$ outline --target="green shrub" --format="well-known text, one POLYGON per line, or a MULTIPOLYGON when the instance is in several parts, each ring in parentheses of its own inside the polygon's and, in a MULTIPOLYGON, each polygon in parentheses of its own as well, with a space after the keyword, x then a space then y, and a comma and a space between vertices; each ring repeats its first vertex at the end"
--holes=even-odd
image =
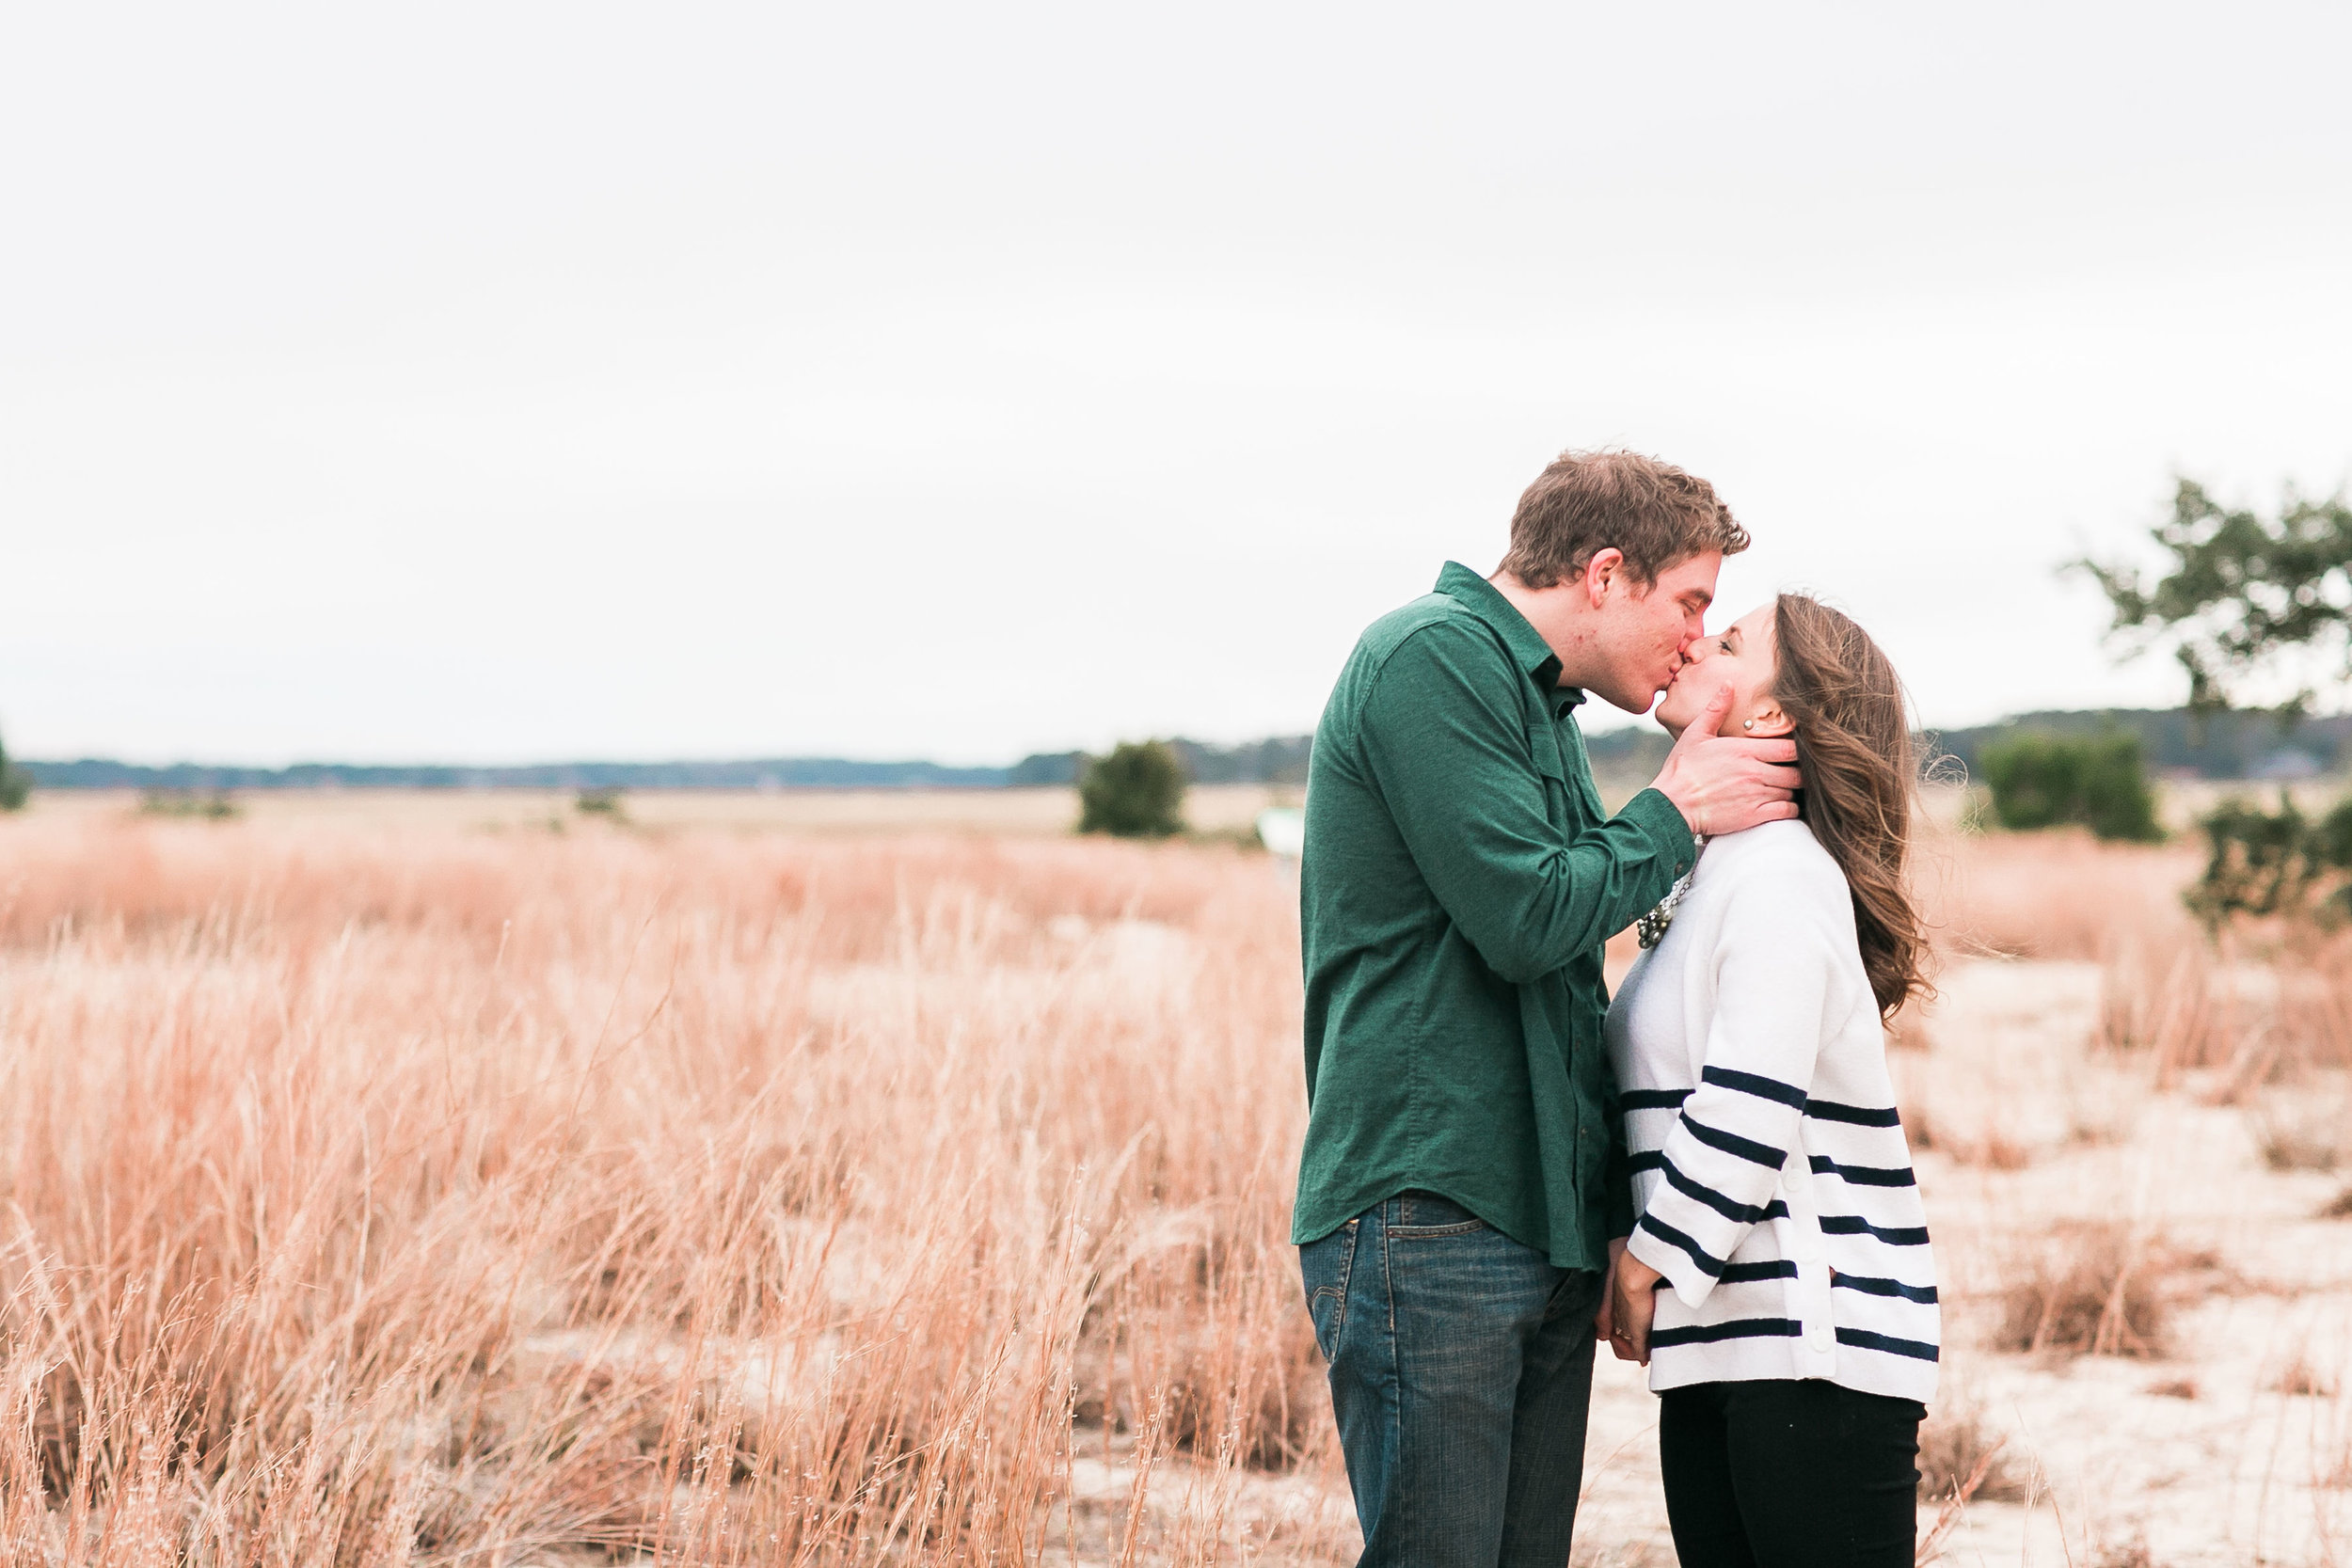
POLYGON ((226 821, 241 816, 243 810, 228 793, 216 789, 212 791, 149 789, 142 796, 138 809, 142 815, 165 817, 226 821))
POLYGON ((1082 808, 1079 832, 1102 832, 1123 837, 1165 837, 1183 832, 1182 803, 1186 783, 1184 768, 1174 750, 1162 741, 1119 744, 1107 756, 1089 759, 1078 784, 1082 808))
POLYGON ((616 822, 626 821, 627 816, 623 791, 615 787, 579 790, 575 801, 575 809, 582 815, 600 816, 616 822))
POLYGON ((1987 747, 1979 757, 1979 769, 1992 793, 1994 815, 2005 829, 2026 831, 2068 825, 2087 826, 2101 839, 2149 842, 2163 838, 2137 736, 2121 732, 2079 739, 2027 733, 1987 747))
POLYGON ((0 812, 13 812, 24 808, 29 797, 31 780, 24 772, 8 760, 4 744, 0 746, 0 812))
POLYGON ((2339 803, 2323 818, 2312 822, 2282 792, 2275 814, 2244 800, 2227 800, 2199 822, 2208 843, 2208 863, 2198 883, 2185 895, 2190 908, 2212 926, 2238 916, 2310 919, 2333 927, 2352 915, 2352 799, 2339 803))

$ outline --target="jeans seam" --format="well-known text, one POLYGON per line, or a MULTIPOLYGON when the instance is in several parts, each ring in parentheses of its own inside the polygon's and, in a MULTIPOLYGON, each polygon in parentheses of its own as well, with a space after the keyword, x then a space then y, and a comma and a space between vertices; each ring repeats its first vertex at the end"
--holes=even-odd
POLYGON ((1334 1354, 1345 1333, 1348 1317, 1348 1297, 1353 1275, 1353 1266, 1360 1235, 1360 1220, 1350 1220, 1343 1228, 1344 1235, 1336 1293, 1338 1308, 1332 1333, 1334 1354))
MULTIPOLYGON (((1345 1222, 1338 1230, 1310 1246, 1319 1246, 1327 1242, 1336 1247, 1336 1265, 1327 1282, 1308 1286, 1307 1307, 1318 1347, 1327 1366, 1337 1361, 1349 1320, 1348 1305, 1361 1229, 1361 1216, 1345 1222), (1319 1308, 1327 1301, 1334 1305, 1327 1330, 1321 1319, 1319 1308)), ((1301 1249, 1303 1265, 1307 1248, 1301 1249)))
MULTIPOLYGON (((1389 1452, 1400 1460, 1403 1454, 1402 1412, 1406 1395, 1397 1326, 1393 1262, 1390 1243, 1390 1202, 1402 1206, 1402 1199, 1389 1199, 1380 1206, 1382 1271, 1386 1300, 1391 1397, 1389 1402, 1389 1452)), ((1402 1490, 1398 1510, 1406 1540, 1414 1540, 1411 1517, 1413 1503, 1410 1487, 1402 1490)), ((1389 1485, 1395 1490, 1397 1477, 1391 1473, 1389 1485)))

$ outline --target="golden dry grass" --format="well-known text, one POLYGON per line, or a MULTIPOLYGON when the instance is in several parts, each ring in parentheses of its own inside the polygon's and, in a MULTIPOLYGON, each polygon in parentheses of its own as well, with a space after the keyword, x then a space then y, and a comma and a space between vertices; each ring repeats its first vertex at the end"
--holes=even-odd
POLYGON ((1299 1131, 1292 894, 1263 857, 1060 842, 485 832, 314 822, 153 823, 113 813, 46 814, 0 825, 0 1534, 13 1561, 98 1564, 936 1561, 1026 1560, 1089 1533, 1200 1560, 1265 1521, 1228 1517, 1241 1469, 1314 1461, 1322 1394, 1283 1226, 1299 1131), (1110 1456, 1134 1475, 1116 1502, 1074 1507, 1073 1467, 1110 1456), (1152 1497, 1152 1458, 1183 1451, 1191 1481, 1178 1507, 1152 1497))
MULTIPOLYGON (((348 797, 262 800, 230 823, 140 819, 125 801, 52 800, 0 827, 0 1552, 22 1563, 1162 1562, 1346 1560, 1353 1529, 1285 1223, 1301 1123, 1295 891, 1279 863, 1208 844, 1136 847, 967 819, 770 820, 760 802, 631 802, 632 827, 532 803, 348 797)), ((1994 1454, 1943 1530, 1957 1560, 2009 1561, 2057 1515, 2078 1562, 2150 1547, 2168 1563, 2331 1560, 2352 1453, 2340 1335, 2341 1160, 2352 963, 2327 944, 2211 947, 2177 903, 2193 855, 1996 835, 1933 846, 1927 869, 1950 994, 1901 1020, 1896 1066, 1947 1279, 1949 1390, 1927 1433, 1934 1509, 1994 1454), (2305 1448, 2293 1486, 2233 1456, 2305 1448), (2292 1329, 2291 1354, 2246 1323, 2292 1329)), ((1666 1562, 1646 1392, 1603 1365, 1579 1565, 1666 1562)))
POLYGON ((2067 1223, 2021 1242, 2001 1298, 1999 1319, 1990 1337, 1994 1348, 2034 1354, 2048 1353, 2159 1356, 2173 1349, 2172 1317, 2200 1291, 2217 1288, 2218 1261, 2213 1255, 2182 1248, 2118 1221, 2067 1223))

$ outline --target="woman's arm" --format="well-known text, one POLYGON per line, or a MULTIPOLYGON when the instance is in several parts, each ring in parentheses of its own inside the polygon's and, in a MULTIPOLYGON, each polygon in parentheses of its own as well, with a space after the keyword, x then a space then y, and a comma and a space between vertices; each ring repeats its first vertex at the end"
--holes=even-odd
MULTIPOLYGON (((1789 876, 1758 875, 1732 890, 1715 957, 1717 985, 1700 1083, 1683 1102, 1677 1123, 1659 1152, 1660 1179, 1628 1244, 1628 1257, 1666 1278, 1686 1306, 1699 1307, 1753 1227, 1782 1212, 1773 1195, 1790 1154, 1803 1158, 1800 1126, 1843 948, 1852 942, 1844 909, 1828 907, 1829 885, 1793 867, 1789 876)), ((1834 888, 1838 900, 1848 897, 1841 880, 1834 888)), ((1625 1297, 1616 1300, 1621 1328, 1625 1297)))

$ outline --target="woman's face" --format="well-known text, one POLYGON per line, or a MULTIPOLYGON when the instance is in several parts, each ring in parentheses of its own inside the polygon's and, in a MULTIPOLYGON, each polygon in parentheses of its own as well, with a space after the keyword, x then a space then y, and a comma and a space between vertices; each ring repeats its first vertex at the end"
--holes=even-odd
POLYGON ((1726 736, 1766 737, 1786 735, 1791 726, 1770 693, 1776 672, 1774 605, 1768 603, 1748 612, 1723 632, 1692 642, 1683 664, 1654 713, 1662 728, 1678 737, 1700 716, 1717 692, 1728 684, 1734 693, 1719 732, 1726 736))

